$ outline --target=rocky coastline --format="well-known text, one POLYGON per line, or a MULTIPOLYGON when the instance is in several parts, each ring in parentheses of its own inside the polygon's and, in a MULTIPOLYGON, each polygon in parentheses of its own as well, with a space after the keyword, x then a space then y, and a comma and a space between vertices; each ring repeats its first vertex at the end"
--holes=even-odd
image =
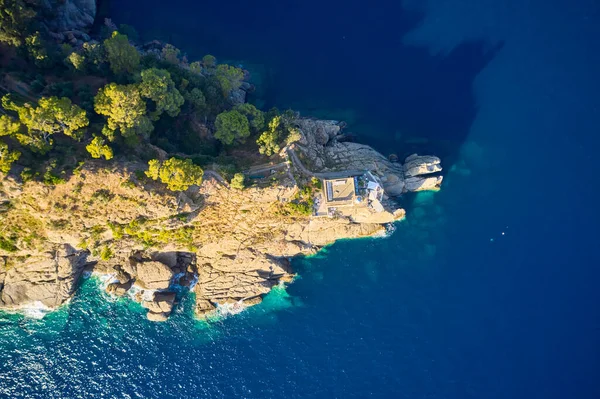
MULTIPOLYGON (((235 189, 215 170, 205 169, 203 183, 180 192, 169 191, 164 185, 144 177, 145 163, 122 158, 107 162, 85 161, 59 184, 52 186, 33 180, 24 182, 16 172, 0 180, 0 214, 4 225, 12 229, 18 245, 0 247, 0 310, 17 311, 30 308, 55 309, 67 303, 74 294, 83 275, 93 273, 105 276, 107 293, 118 297, 128 295, 148 310, 147 317, 153 321, 166 321, 177 303, 180 290, 194 292, 196 297, 195 316, 207 318, 226 305, 237 311, 258 303, 275 286, 291 282, 294 276, 290 261, 292 257, 313 254, 337 240, 384 235, 389 225, 404 218, 405 212, 394 199, 408 192, 439 189, 442 182, 440 159, 434 156, 410 155, 403 163, 393 162, 367 145, 343 141, 343 122, 312 119, 297 115, 292 123, 299 137, 278 151, 282 163, 257 166, 245 171, 246 178, 255 181, 249 188, 235 189), (311 188, 311 208, 308 213, 291 212, 289 205, 305 188, 311 188), (336 179, 350 187, 348 198, 340 202, 331 201, 328 183, 336 185, 336 179)), ((47 31, 59 42, 79 43, 90 39, 84 29, 94 22, 96 2, 92 0, 43 1, 50 16, 46 22, 47 31)), ((232 104, 244 103, 249 84, 245 83, 229 95, 232 104)), ((154 146, 150 146, 163 159, 168 154, 154 146)), ((138 51, 152 52, 151 48, 138 51)))
POLYGON ((209 173, 202 185, 178 194, 172 193, 155 183, 136 180, 135 171, 139 164, 118 164, 109 171, 91 163, 63 184, 53 189, 36 182, 20 183, 9 178, 2 181, 1 202, 13 204, 5 214, 7 223, 13 217, 32 218, 32 228, 41 239, 36 253, 0 253, 0 308, 12 310, 34 306, 54 309, 65 303, 73 295, 84 270, 111 276, 106 291, 113 295, 123 296, 134 286, 138 293, 135 299, 148 309, 149 320, 166 320, 175 303, 175 286, 186 287, 196 293, 196 316, 209 316, 218 306, 228 304, 242 307, 256 304, 276 285, 293 280, 289 259, 294 256, 312 254, 337 240, 381 235, 389 224, 404 217, 404 211, 392 198, 404 192, 438 188, 441 181, 439 158, 430 156, 410 156, 404 165, 391 162, 370 147, 362 144, 337 142, 336 137, 342 133, 339 122, 300 118, 297 123, 302 138, 281 153, 302 154, 303 162, 290 161, 285 169, 278 171, 276 184, 239 190, 229 188, 209 173), (338 214, 332 217, 282 214, 281 207, 298 192, 298 180, 313 174, 362 168, 381 178, 386 193, 383 212, 355 215, 338 214), (165 231, 174 236, 160 245, 148 246, 135 239, 136 232, 121 233, 105 226, 133 222, 141 217, 147 222, 149 231, 165 231), (107 261, 82 246, 93 237, 114 253, 107 261), (174 234, 182 234, 191 225, 194 229, 183 245, 174 234), (303 163, 318 167, 319 172, 312 172, 303 163), (98 199, 99 193, 110 192, 109 198, 98 199), (69 220, 64 222, 66 207, 69 220), (406 181, 420 181, 417 186, 406 181))

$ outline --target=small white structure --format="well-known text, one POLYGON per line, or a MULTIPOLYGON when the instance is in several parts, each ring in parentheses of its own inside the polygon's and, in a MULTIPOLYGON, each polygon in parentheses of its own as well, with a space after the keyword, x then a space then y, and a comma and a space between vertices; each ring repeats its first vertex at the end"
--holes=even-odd
POLYGON ((377 178, 370 172, 366 172, 365 176, 367 180, 367 191, 369 200, 373 202, 372 203, 376 202, 380 205, 372 207, 379 212, 379 208, 383 209, 380 203, 383 197, 383 193, 384 191, 378 178, 377 178))

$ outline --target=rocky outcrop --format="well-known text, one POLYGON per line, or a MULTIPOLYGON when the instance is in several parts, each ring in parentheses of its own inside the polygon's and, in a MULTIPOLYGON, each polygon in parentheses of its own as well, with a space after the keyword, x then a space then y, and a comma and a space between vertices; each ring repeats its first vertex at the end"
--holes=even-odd
POLYGON ((153 296, 152 300, 145 300, 141 302, 141 305, 148 310, 147 318, 152 321, 166 321, 168 317, 172 312, 176 297, 176 293, 172 292, 155 292, 153 296))
POLYGON ((96 0, 42 0, 41 5, 44 10, 49 17, 44 20, 50 30, 56 32, 76 31, 88 28, 93 24, 96 14, 96 0))
POLYGON ((405 159, 404 168, 404 173, 406 177, 413 177, 421 175, 425 175, 434 173, 439 172, 442 170, 440 158, 433 156, 419 156, 416 154, 412 154, 405 159))
POLYGON ((68 245, 63 245, 52 251, 39 256, 31 257, 16 264, 6 272, 1 283, 0 302, 1 307, 16 309, 26 307, 43 307, 53 309, 58 307, 66 302, 74 292, 78 280, 86 264, 87 251, 77 250, 68 245))
POLYGON ((443 179, 439 174, 442 170, 440 158, 433 156, 420 156, 414 154, 406 158, 404 165, 389 160, 371 147, 363 144, 337 141, 337 137, 341 137, 341 124, 336 121, 326 121, 303 118, 299 118, 295 122, 301 133, 301 139, 291 146, 292 151, 298 154, 305 167, 316 174, 324 174, 328 172, 368 170, 379 177, 388 196, 398 196, 406 192, 438 189, 443 179))
POLYGON ((317 218, 304 225, 298 224, 290 225, 286 233, 286 240, 293 241, 299 241, 309 245, 321 247, 333 243, 341 237, 348 238, 357 238, 377 235, 385 232, 385 225, 373 223, 356 223, 344 218, 336 218, 332 219, 326 218, 317 218))
POLYGON ((163 290, 169 288, 170 282, 174 275, 173 270, 168 266, 160 262, 154 261, 150 261, 146 262, 139 262, 135 267, 136 284, 143 288, 153 290, 163 290))
POLYGON ((277 259, 250 249, 244 249, 235 254, 222 254, 216 258, 199 256, 198 261, 199 279, 196 288, 198 307, 202 308, 206 306, 205 301, 215 304, 221 304, 230 301, 240 301, 268 293, 273 286, 279 283, 280 279, 290 274, 287 260, 277 259))
POLYGON ((288 258, 302 254, 313 254, 322 247, 338 240, 381 235, 386 233, 387 224, 404 217, 405 212, 393 201, 384 198, 378 199, 381 211, 369 206, 350 206, 319 217, 301 214, 288 204, 298 196, 300 184, 311 184, 311 177, 329 176, 335 171, 364 173, 367 169, 380 178, 386 194, 392 196, 411 191, 437 188, 442 181, 440 161, 437 157, 410 155, 403 164, 392 162, 369 146, 338 141, 342 126, 334 121, 298 119, 297 124, 302 139, 286 151, 298 173, 284 163, 277 165, 265 180, 243 190, 232 189, 217 172, 206 170, 203 184, 180 193, 173 193, 160 184, 136 177, 147 165, 115 162, 109 170, 102 164, 88 162, 65 182, 51 188, 39 182, 20 183, 11 177, 0 181, 0 203, 11 205, 0 208, 6 227, 3 233, 14 247, 8 251, 0 248, 0 308, 16 308, 35 305, 53 308, 61 305, 71 296, 84 267, 108 277, 106 292, 116 296, 130 296, 148 310, 147 318, 154 321, 166 321, 177 304, 177 291, 193 289, 196 299, 195 313, 200 318, 232 308, 236 311, 244 307, 256 304, 275 286, 294 279, 288 258), (28 230, 27 240, 19 235, 28 230))
POLYGON ((126 295, 132 287, 136 286, 136 294, 132 297, 141 304, 144 308, 148 309, 147 318, 153 321, 165 321, 171 313, 176 300, 175 286, 191 288, 192 284, 197 281, 198 273, 196 267, 196 255, 191 253, 174 251, 149 253, 144 251, 135 251, 127 256, 123 254, 108 262, 101 262, 94 267, 94 272, 111 276, 111 281, 106 287, 106 292, 116 296, 126 295))

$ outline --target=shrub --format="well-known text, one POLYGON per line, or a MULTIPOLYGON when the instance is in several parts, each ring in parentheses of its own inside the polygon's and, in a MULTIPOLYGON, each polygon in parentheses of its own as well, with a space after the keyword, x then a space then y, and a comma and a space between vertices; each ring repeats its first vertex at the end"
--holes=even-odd
POLYGON ((241 173, 236 173, 231 180, 230 185, 232 188, 241 190, 245 188, 245 176, 241 173))
POLYGON ((115 255, 109 246, 104 246, 101 251, 100 254, 100 258, 105 261, 109 260, 115 255))
POLYGON ((51 186, 57 185, 60 184, 65 183, 65 179, 54 174, 49 170, 44 173, 43 180, 44 184, 51 186))
POLYGON ((103 157, 107 160, 113 159, 113 152, 110 146, 106 145, 106 143, 104 139, 98 136, 97 135, 86 147, 86 149, 90 155, 94 158, 99 158, 103 157))
POLYGON ((287 205, 290 210, 294 213, 295 213, 308 216, 312 214, 313 210, 313 202, 311 198, 310 200, 306 201, 293 201, 288 203, 287 205))
POLYGON ((107 203, 111 201, 114 197, 114 195, 107 189, 99 189, 92 194, 92 198, 101 202, 107 203))
POLYGON ((15 240, 11 237, 7 238, 2 236, 0 236, 0 250, 3 250, 7 252, 14 252, 18 250, 18 247, 14 244, 16 244, 15 240))
POLYGON ((202 182, 203 172, 202 168, 196 165, 189 159, 184 160, 175 158, 171 158, 161 163, 161 162, 155 159, 148 162, 148 170, 145 175, 154 180, 159 180, 167 185, 168 189, 172 191, 184 191, 193 185, 200 185, 202 182))

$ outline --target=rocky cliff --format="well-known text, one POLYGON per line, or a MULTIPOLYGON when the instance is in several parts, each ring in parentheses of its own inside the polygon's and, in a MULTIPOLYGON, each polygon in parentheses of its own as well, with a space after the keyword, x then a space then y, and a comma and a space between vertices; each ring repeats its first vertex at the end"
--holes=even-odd
MULTIPOLYGON (((288 203, 299 191, 299 181, 314 173, 299 161, 244 190, 230 189, 215 172, 207 172, 203 184, 181 193, 173 193, 160 184, 143 178, 144 164, 116 162, 108 169, 105 164, 90 162, 79 168, 61 184, 49 186, 33 181, 25 183, 10 177, 3 180, 0 187, 0 213, 4 227, 0 236, 0 308, 17 309, 30 306, 57 307, 69 300, 84 269, 109 277, 106 291, 113 295, 130 295, 148 309, 148 318, 157 321, 166 320, 176 302, 176 292, 185 286, 196 293, 196 315, 210 315, 218 306, 228 304, 238 308, 256 304, 274 286, 294 278, 288 258, 301 254, 312 254, 323 246, 342 238, 357 238, 385 233, 387 224, 404 216, 404 211, 391 200, 384 212, 373 214, 338 214, 328 217, 317 217, 291 212, 288 203)), ((305 163, 321 171, 353 168, 378 172, 395 194, 410 190, 412 177, 428 181, 429 177, 418 177, 440 170, 439 159, 432 157, 409 157, 405 166, 390 162, 368 146, 339 142, 335 139, 340 127, 333 122, 306 120, 297 120, 303 136, 293 151, 300 152, 305 163)), ((417 190, 430 186, 422 182, 417 190)))
POLYGON ((321 173, 348 170, 369 170, 380 178, 386 193, 390 196, 398 196, 407 192, 440 189, 443 178, 438 172, 442 171, 440 158, 433 156, 419 156, 415 154, 408 157, 403 165, 396 162, 392 162, 371 147, 363 144, 341 141, 343 124, 337 121, 302 118, 295 121, 303 135, 299 142, 295 143, 292 147, 302 163, 313 172, 321 173))
POLYGON ((96 14, 96 0, 42 0, 40 5, 45 15, 44 21, 51 32, 52 31, 58 33, 69 31, 77 31, 85 29, 91 26, 94 22, 96 14))

